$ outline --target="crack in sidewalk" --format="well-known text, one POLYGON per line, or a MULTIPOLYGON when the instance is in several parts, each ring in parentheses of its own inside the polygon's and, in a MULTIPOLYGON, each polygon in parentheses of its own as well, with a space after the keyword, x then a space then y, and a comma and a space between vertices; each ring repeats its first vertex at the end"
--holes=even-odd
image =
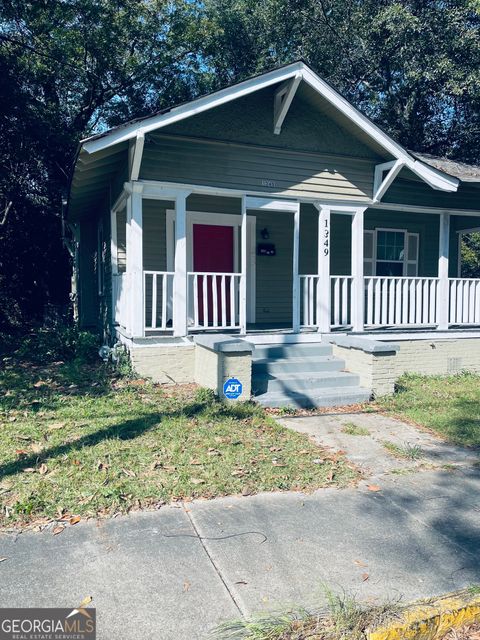
POLYGON ((238 611, 241 617, 244 618, 248 615, 248 612, 242 604, 236 598, 223 575, 222 572, 210 553, 198 529, 191 513, 182 502, 183 509, 188 518, 197 538, 202 546, 207 557, 223 585, 235 607, 238 611))

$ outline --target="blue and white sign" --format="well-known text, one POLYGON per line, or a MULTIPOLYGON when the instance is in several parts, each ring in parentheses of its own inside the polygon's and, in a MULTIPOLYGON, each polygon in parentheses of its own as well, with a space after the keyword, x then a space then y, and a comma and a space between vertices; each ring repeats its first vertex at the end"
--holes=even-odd
POLYGON ((243 385, 238 379, 234 378, 230 378, 223 384, 223 392, 225 397, 229 399, 236 399, 242 394, 243 390, 243 385))

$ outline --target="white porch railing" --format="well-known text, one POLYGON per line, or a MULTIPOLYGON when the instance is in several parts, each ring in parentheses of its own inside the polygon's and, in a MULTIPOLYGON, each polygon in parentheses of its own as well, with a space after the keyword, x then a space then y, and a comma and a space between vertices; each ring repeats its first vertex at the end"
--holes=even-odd
POLYGON ((450 299, 449 318, 449 323, 453 325, 473 325, 480 324, 480 279, 468 279, 454 278, 449 280, 450 299))
MULTIPOLYGON (((331 324, 332 328, 337 328, 351 325, 351 295, 353 276, 330 276, 331 292, 331 324)), ((299 278, 301 309, 300 322, 301 327, 310 328, 314 328, 318 326, 318 315, 317 300, 319 281, 319 275, 300 275, 299 278)))
POLYGON ((317 275, 299 275, 300 301, 301 306, 300 311, 300 327, 317 327, 317 291, 319 276, 317 275))
POLYGON ((345 327, 351 325, 351 297, 353 280, 353 276, 330 276, 332 306, 331 307, 331 324, 333 328, 345 327))
POLYGON ((128 285, 129 281, 127 273, 126 272, 113 274, 112 281, 112 294, 113 308, 114 322, 123 328, 127 328, 128 322, 128 305, 129 289, 128 285))
POLYGON ((172 312, 173 282, 174 272, 150 271, 144 271, 144 319, 145 331, 166 331, 172 329, 172 312))
POLYGON ((188 304, 189 330, 208 329, 239 329, 239 296, 241 273, 223 273, 189 272, 188 277, 188 294, 187 298, 188 304))
POLYGON ((437 303, 439 278, 381 277, 366 277, 365 281, 366 297, 366 326, 371 327, 396 326, 406 326, 410 325, 425 326, 437 324, 437 303))

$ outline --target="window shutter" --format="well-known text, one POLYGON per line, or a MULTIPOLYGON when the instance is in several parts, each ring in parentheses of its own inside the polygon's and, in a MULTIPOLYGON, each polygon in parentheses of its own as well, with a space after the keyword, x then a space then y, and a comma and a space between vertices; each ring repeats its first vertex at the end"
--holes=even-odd
POLYGON ((406 277, 417 277, 418 275, 419 242, 419 233, 407 233, 406 262, 406 277))
POLYGON ((365 230, 364 233, 364 277, 375 276, 375 231, 371 230, 365 230))

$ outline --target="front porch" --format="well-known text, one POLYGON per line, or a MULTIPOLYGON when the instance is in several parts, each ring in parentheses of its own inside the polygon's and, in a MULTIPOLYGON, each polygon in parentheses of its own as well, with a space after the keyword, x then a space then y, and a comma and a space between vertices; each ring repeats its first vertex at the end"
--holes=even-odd
POLYGON ((125 184, 125 189, 112 211, 112 317, 117 330, 131 339, 166 335, 180 338, 208 331, 245 335, 259 331, 303 333, 410 331, 476 327, 480 323, 480 279, 457 278, 458 248, 451 238, 455 236, 457 215, 452 212, 425 212, 406 207, 404 211, 383 210, 370 206, 287 199, 275 199, 226 190, 144 181, 125 184))

